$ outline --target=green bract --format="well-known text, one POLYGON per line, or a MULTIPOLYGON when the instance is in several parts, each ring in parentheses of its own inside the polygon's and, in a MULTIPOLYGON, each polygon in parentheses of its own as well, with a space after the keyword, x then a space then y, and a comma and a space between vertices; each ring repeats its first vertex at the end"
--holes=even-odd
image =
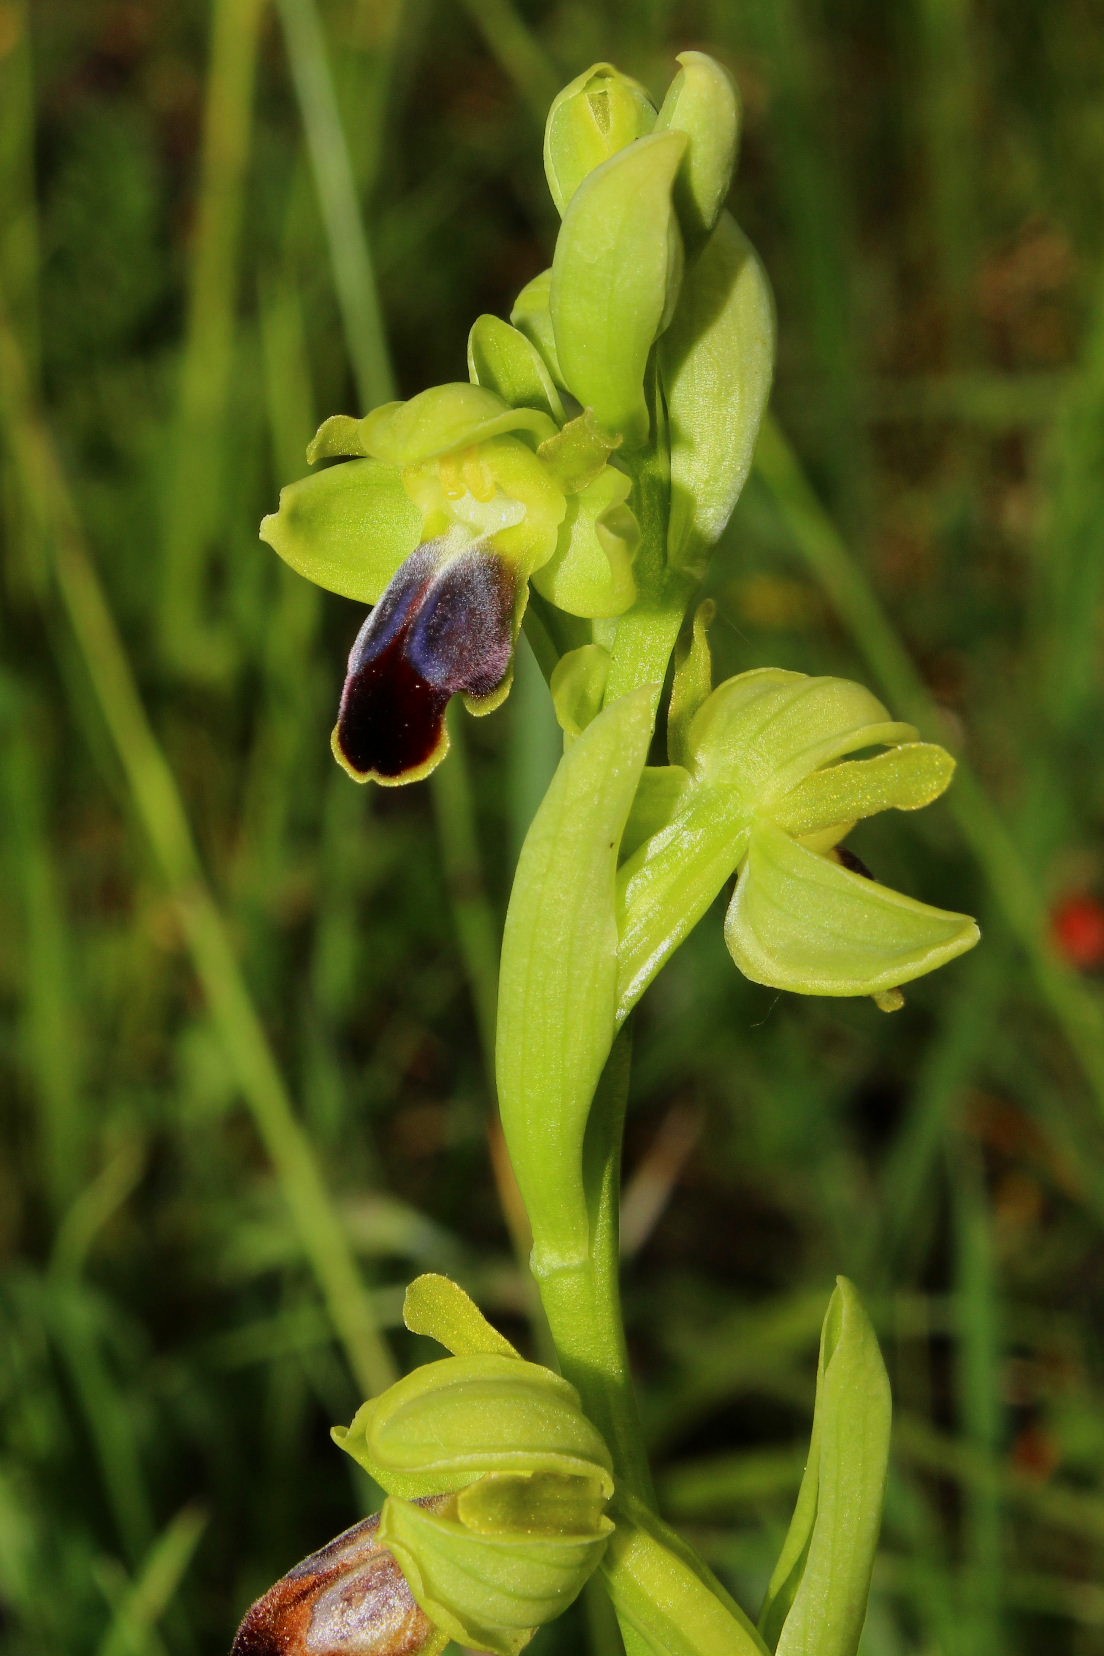
POLYGON ((809 1454, 791 1525, 771 1580, 759 1623, 760 1632, 776 1656, 854 1656, 862 1629, 882 1510, 889 1451, 891 1404, 888 1380, 873 1329, 851 1282, 840 1276, 824 1319, 819 1356, 814 1419, 809 1454))
POLYGON ((620 434, 628 447, 640 447, 648 438, 650 423, 645 377, 652 346, 673 312, 682 272, 682 243, 672 199, 672 187, 688 142, 684 134, 671 131, 638 139, 588 176, 571 199, 556 244, 549 299, 558 362, 568 389, 608 430, 620 434))
MULTIPOLYGON (((591 1227, 582 1180, 583 1144, 591 1102, 615 1034, 618 984, 617 857, 653 729, 648 687, 607 706, 569 746, 527 836, 518 866, 504 931, 498 1025, 497 1076, 503 1128, 534 1233, 533 1269, 539 1277, 587 1256, 591 1227)), ((579 664, 578 695, 565 692, 565 703, 587 698, 589 676, 602 670, 594 656, 579 664)))

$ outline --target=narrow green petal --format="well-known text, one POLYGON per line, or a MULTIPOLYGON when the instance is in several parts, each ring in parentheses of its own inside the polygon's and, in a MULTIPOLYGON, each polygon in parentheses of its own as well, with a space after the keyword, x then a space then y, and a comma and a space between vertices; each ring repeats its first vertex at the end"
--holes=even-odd
POLYGON ((708 909, 745 854, 751 814, 729 790, 691 779, 690 785, 681 790, 674 815, 635 850, 618 871, 619 944, 616 1016, 621 1023, 650 983, 708 909))
POLYGON ((746 481, 771 386, 775 344, 775 321, 772 294, 757 255, 730 215, 723 213, 699 256, 688 266, 674 318, 661 342, 658 355, 670 426, 672 503, 668 537, 668 559, 676 569, 698 570, 725 528, 746 481))
POLYGON ((422 516, 406 492, 399 470, 372 459, 355 459, 301 479, 281 490, 279 510, 263 519, 259 535, 294 569, 323 588, 367 604, 376 605, 400 564, 416 549, 422 538, 422 516))
POLYGON ((738 968, 751 980, 793 992, 831 996, 870 995, 913 980, 972 948, 980 936, 975 922, 967 916, 934 908, 882 886, 805 847, 768 823, 758 822, 752 831, 748 852, 725 921, 725 941, 738 968))
POLYGON ((403 1320, 409 1331, 430 1336, 457 1357, 487 1353, 518 1357, 517 1351, 488 1321, 468 1294, 450 1278, 434 1273, 425 1273, 408 1286, 404 1299, 403 1320))
POLYGON ((636 586, 632 565, 640 535, 638 521, 625 503, 632 487, 628 476, 607 465, 583 492, 568 497, 566 512, 552 557, 533 576, 535 588, 558 608, 572 615, 593 619, 613 617, 624 613, 636 599, 636 586))
POLYGON ((791 835, 804 839, 836 825, 851 824, 889 809, 915 810, 930 804, 944 792, 952 778, 956 762, 941 746, 917 742, 903 744, 870 759, 844 762, 810 775, 772 809, 771 820, 791 835))
POLYGON ((645 767, 622 840, 621 856, 627 862, 645 843, 671 826, 685 807, 690 781, 687 771, 677 764, 645 767))
POLYGON ((369 452, 364 445, 362 426, 363 422, 357 417, 345 415, 334 415, 324 421, 309 444, 306 453, 307 462, 314 466, 319 460, 355 457, 367 457, 369 452))
POLYGON ((402 468, 509 432, 530 431, 538 441, 554 434, 556 427, 548 415, 531 408, 511 408, 492 391, 480 385, 459 382, 429 388, 408 401, 385 404, 368 415, 361 424, 364 447, 375 458, 402 468))
POLYGON ((521 331, 493 315, 485 314, 477 318, 470 331, 468 343, 469 377, 473 383, 492 391, 510 406, 534 408, 562 424, 564 417, 563 404, 552 377, 537 348, 521 331))
POLYGON ((611 455, 620 444, 620 438, 602 430, 591 410, 587 410, 569 421, 554 436, 539 444, 538 455, 566 493, 580 493, 597 480, 604 470, 611 455))
POLYGON ((668 751, 673 764, 687 766, 690 762, 689 730, 693 720, 713 690, 713 663, 707 632, 716 615, 716 604, 711 598, 697 606, 689 635, 680 640, 675 653, 672 689, 667 721, 668 751))
POLYGON ((670 192, 687 143, 684 134, 669 132, 641 138, 588 175, 570 202, 555 246, 550 299, 559 362, 572 394, 610 430, 621 433, 629 446, 644 443, 650 422, 643 384, 649 353, 669 314, 681 274, 681 240, 670 192))
POLYGON ((558 359, 550 308, 552 270, 542 271, 520 290, 510 314, 510 322, 533 343, 559 391, 565 392, 567 388, 558 359))

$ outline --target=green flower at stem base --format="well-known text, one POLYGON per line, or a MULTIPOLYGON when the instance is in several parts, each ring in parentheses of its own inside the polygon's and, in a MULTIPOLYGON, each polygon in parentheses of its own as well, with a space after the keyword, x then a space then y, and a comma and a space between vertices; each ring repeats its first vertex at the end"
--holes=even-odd
POLYGON ((449 1639, 498 1656, 516 1656, 539 1626, 567 1608, 599 1564, 615 1525, 605 1512, 614 1490, 609 1450, 582 1409, 575 1388, 554 1372, 524 1360, 486 1320, 464 1291, 447 1278, 431 1274, 418 1278, 407 1291, 403 1317, 410 1331, 433 1336, 454 1354, 416 1370, 361 1407, 349 1428, 334 1428, 333 1438, 388 1494, 383 1509, 301 1562, 251 1607, 239 1630, 231 1656, 438 1656, 449 1639))
MULTIPOLYGON (((561 425, 540 407, 512 407, 484 384, 433 387, 408 402, 385 404, 360 421, 340 415, 324 423, 307 453, 310 460, 344 460, 282 490, 278 512, 262 521, 261 534, 290 566, 330 590, 375 606, 353 644, 333 742, 335 757, 356 780, 396 784, 424 778, 442 759, 449 745, 443 717, 450 697, 460 693, 471 713, 485 714, 499 705, 510 688, 514 647, 526 606, 530 578, 561 610, 594 619, 622 613, 636 598, 631 565, 639 530, 626 502, 632 482, 607 460, 615 445, 583 415, 561 425)), ((524 337, 500 322, 473 329, 473 364, 519 370, 540 362, 524 337)), ((539 401, 542 386, 535 376, 529 392, 539 401)))

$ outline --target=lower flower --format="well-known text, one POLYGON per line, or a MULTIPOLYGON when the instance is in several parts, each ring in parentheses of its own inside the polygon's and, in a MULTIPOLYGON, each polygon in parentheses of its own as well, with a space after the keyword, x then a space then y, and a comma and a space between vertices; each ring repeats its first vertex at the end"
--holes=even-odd
POLYGON ((416 1602, 398 1562, 379 1537, 380 1518, 377 1514, 350 1528, 295 1566, 251 1606, 236 1635, 230 1656, 438 1656, 448 1639, 416 1602))

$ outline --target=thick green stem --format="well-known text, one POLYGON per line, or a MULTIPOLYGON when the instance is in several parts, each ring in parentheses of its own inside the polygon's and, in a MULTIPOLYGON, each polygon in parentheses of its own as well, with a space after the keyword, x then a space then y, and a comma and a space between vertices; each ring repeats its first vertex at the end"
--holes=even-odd
POLYGON ((618 1037, 605 1068, 592 1109, 584 1157, 584 1180, 590 1226, 590 1251, 587 1258, 545 1270, 535 1247, 533 1267, 563 1373, 578 1389, 585 1409, 606 1438, 612 1454, 618 1487, 648 1503, 654 1499, 626 1347, 620 1301, 618 1245, 621 1141, 631 1061, 631 1038, 627 1030, 618 1037))

